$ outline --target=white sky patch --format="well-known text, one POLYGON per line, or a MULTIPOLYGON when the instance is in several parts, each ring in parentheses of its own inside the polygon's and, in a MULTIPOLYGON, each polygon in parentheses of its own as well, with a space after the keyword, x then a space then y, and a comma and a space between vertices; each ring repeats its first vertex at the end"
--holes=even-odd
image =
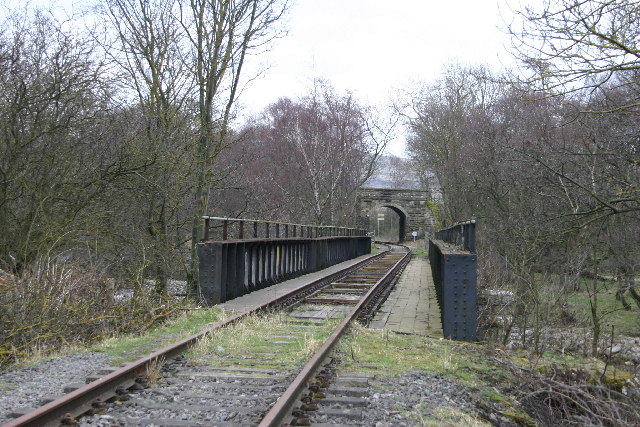
POLYGON ((275 48, 264 57, 272 66, 267 76, 252 85, 252 98, 256 104, 279 95, 297 94, 311 77, 318 76, 327 77, 336 87, 352 90, 360 96, 376 101, 384 100, 388 90, 410 79, 430 79, 436 77, 444 62, 456 60, 468 63, 481 63, 498 64, 498 55, 504 52, 502 45, 506 38, 497 27, 500 22, 497 2, 490 0, 455 0, 446 2, 417 0, 299 0, 290 13, 290 30, 288 36, 278 42, 275 48))
MULTIPOLYGON (((395 91, 408 85, 410 81, 428 81, 437 77, 444 63, 456 61, 469 64, 486 63, 497 68, 501 63, 509 60, 504 48, 509 38, 498 28, 503 24, 497 0, 450 0, 446 2, 426 0, 298 0, 290 12, 289 34, 277 42, 276 47, 260 58, 271 66, 265 75, 251 84, 240 100, 248 111, 256 113, 281 96, 296 97, 304 94, 314 76, 326 78, 340 91, 351 90, 362 102, 382 106, 389 105, 395 91)), ((405 146, 402 136, 389 147, 392 154, 401 155, 405 146)))

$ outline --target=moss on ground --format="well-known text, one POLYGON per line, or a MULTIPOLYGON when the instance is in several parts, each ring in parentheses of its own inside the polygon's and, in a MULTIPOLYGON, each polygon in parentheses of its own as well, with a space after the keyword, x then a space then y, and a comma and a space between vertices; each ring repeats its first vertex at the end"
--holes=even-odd
POLYGON ((133 334, 109 338, 91 347, 90 351, 103 352, 113 357, 110 362, 114 366, 126 362, 136 360, 178 340, 197 333, 206 328, 207 324, 215 323, 223 319, 225 315, 221 309, 215 308, 187 311, 164 324, 151 329, 142 334, 133 334))

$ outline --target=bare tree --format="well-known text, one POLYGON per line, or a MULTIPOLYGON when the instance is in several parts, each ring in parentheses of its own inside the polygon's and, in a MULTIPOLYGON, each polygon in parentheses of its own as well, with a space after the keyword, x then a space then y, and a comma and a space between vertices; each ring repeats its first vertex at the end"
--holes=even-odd
MULTIPOLYGON (((142 156, 148 157, 154 163, 143 172, 137 174, 130 187, 139 189, 130 202, 141 207, 130 215, 138 219, 131 226, 149 237, 137 235, 131 237, 145 243, 145 263, 152 267, 157 293, 164 294, 167 290, 168 277, 172 274, 179 254, 177 250, 186 239, 183 218, 185 195, 194 191, 190 182, 193 159, 189 123, 185 111, 192 93, 193 81, 187 72, 182 46, 184 31, 175 14, 179 4, 174 0, 143 1, 139 0, 105 0, 99 9, 107 25, 105 33, 114 37, 106 43, 106 52, 122 75, 122 84, 137 101, 136 106, 128 112, 136 117, 138 126, 131 126, 127 132, 130 139, 135 140, 142 156), (134 215, 143 212, 141 216, 134 215)), ((144 281, 144 274, 149 268, 136 268, 136 282, 144 281)))
POLYGON ((466 156, 475 156, 474 149, 466 135, 467 130, 474 119, 474 112, 487 110, 497 100, 499 85, 494 83, 494 78, 486 67, 464 67, 450 63, 444 69, 441 77, 433 83, 422 88, 413 97, 408 118, 411 132, 408 142, 408 152, 415 165, 419 167, 419 176, 433 174, 437 178, 444 203, 444 220, 450 223, 475 213, 469 211, 469 204, 464 201, 463 193, 470 188, 469 171, 463 170, 467 162, 466 156))
MULTIPOLYGON (((203 217, 209 208, 209 191, 216 175, 214 168, 218 155, 235 140, 229 132, 236 99, 241 89, 244 64, 250 52, 256 52, 266 47, 270 41, 281 34, 277 24, 286 11, 289 3, 285 0, 192 0, 185 2, 170 0, 158 0, 150 2, 139 0, 104 0, 106 15, 110 17, 119 39, 119 64, 130 77, 135 92, 140 102, 155 119, 160 132, 150 136, 150 141, 166 138, 177 112, 193 113, 197 119, 190 122, 194 142, 186 147, 191 156, 193 175, 193 196, 191 228, 191 257, 187 272, 190 295, 198 297, 198 267, 197 246, 202 234, 203 217)), ((165 212, 166 200, 160 191, 157 204, 160 213, 165 212)), ((160 229, 165 221, 160 217, 159 221, 160 229)), ((161 240, 166 240, 162 231, 159 236, 161 240)))
POLYGON ((229 125, 241 82, 242 72, 248 53, 261 47, 278 35, 276 25, 287 9, 287 0, 190 0, 189 4, 180 4, 180 21, 187 36, 188 54, 187 59, 191 65, 190 73, 193 77, 197 94, 197 140, 195 154, 196 168, 195 195, 191 237, 192 255, 188 278, 190 293, 195 296, 199 293, 197 244, 202 234, 203 219, 209 203, 208 190, 216 158, 229 142, 229 125))
MULTIPOLYGON (((607 82, 638 88, 638 72, 640 68, 640 12, 634 0, 565 0, 555 1, 545 0, 540 7, 526 7, 517 12, 522 20, 509 25, 509 31, 513 37, 514 52, 532 71, 527 81, 548 93, 578 91, 586 87, 596 88, 607 82)), ((614 106, 610 110, 639 105, 637 100, 614 106)))
POLYGON ((106 115, 111 97, 107 87, 106 64, 94 54, 95 46, 88 38, 62 28, 51 16, 40 10, 13 13, 4 21, 0 40, 0 262, 19 270, 40 254, 68 248, 79 239, 83 228, 88 224, 92 203, 108 183, 132 170, 130 165, 108 144, 96 128, 106 115))
POLYGON ((369 111, 359 105, 351 94, 339 95, 326 82, 315 81, 311 93, 297 101, 282 99, 270 106, 265 113, 261 122, 254 131, 254 137, 265 157, 274 167, 268 172, 274 176, 266 177, 278 190, 278 198, 291 205, 287 215, 295 221, 305 220, 318 224, 348 224, 352 219, 355 207, 355 192, 371 175, 374 166, 390 137, 390 129, 381 130, 382 122, 375 123, 380 128, 373 128, 374 121, 369 111))

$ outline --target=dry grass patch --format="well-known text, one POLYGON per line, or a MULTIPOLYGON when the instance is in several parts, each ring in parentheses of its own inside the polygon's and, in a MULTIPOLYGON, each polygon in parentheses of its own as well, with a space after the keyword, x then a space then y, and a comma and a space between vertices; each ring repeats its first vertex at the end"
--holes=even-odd
POLYGON ((214 331, 196 345, 192 350, 193 359, 200 359, 205 363, 219 364, 222 359, 241 359, 253 355, 257 357, 262 353, 274 354, 270 358, 270 364, 279 364, 291 367, 304 361, 324 343, 335 327, 338 321, 332 320, 312 329, 305 329, 299 328, 293 323, 286 313, 279 312, 261 316, 253 315, 229 327, 214 331))

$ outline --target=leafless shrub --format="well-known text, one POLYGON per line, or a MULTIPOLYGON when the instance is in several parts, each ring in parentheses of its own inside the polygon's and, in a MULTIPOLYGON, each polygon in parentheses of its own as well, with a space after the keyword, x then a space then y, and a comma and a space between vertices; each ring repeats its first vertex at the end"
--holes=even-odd
MULTIPOLYGON (((520 382, 521 403, 531 415, 538 419, 544 425, 564 426, 579 425, 610 426, 623 426, 640 425, 640 409, 628 389, 622 386, 618 382, 606 384, 602 382, 592 373, 579 369, 551 369, 544 375, 511 367, 511 371, 520 382)), ((637 385, 628 388, 637 391, 637 385)))
POLYGON ((9 277, 0 282, 0 365, 29 358, 36 354, 45 355, 64 347, 92 342, 116 333, 143 329, 167 316, 171 311, 156 298, 140 296, 127 301, 115 301, 113 287, 99 271, 83 269, 73 264, 59 262, 44 257, 25 270, 22 275, 9 277))

